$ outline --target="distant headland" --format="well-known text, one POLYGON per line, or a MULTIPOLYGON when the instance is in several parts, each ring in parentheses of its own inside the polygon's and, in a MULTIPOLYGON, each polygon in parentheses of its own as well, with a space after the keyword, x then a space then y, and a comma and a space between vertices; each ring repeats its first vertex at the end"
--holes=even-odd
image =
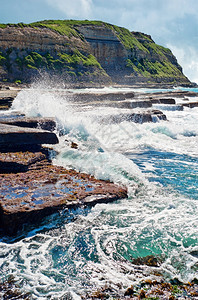
POLYGON ((183 74, 181 66, 178 63, 176 58, 169 49, 156 44, 149 35, 138 32, 131 32, 127 29, 100 21, 53 20, 48 20, 27 24, 22 23, 14 24, 0 24, 0 82, 29 83, 42 72, 46 72, 51 75, 58 76, 68 81, 80 86, 101 85, 109 85, 114 84, 123 85, 140 85, 175 86, 173 85, 193 86, 189 79, 183 74))

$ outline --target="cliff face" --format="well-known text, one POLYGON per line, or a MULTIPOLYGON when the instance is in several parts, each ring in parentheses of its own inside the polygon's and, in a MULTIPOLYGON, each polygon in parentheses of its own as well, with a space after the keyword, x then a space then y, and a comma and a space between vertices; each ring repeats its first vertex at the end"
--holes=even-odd
POLYGON ((183 75, 182 70, 172 52, 168 49, 156 44, 149 35, 137 32, 131 32, 124 28, 101 22, 81 21, 44 21, 30 24, 0 25, 0 80, 31 82, 30 81, 39 74, 40 70, 61 76, 66 79, 75 82, 96 82, 108 84, 112 82, 123 84, 132 84, 140 82, 158 82, 172 84, 190 84, 189 80, 183 75))
POLYGON ((90 25, 86 25, 82 26, 77 26, 76 29, 84 36, 86 41, 90 44, 92 53, 97 59, 100 63, 103 68, 107 70, 110 74, 118 71, 122 71, 126 66, 126 60, 128 57, 127 52, 124 46, 116 35, 115 32, 103 25, 94 26, 90 25))
POLYGON ((40 28, 38 27, 21 27, 9 26, 5 28, 0 28, 0 39, 1 43, 0 46, 2 50, 7 50, 5 49, 12 48, 22 50, 26 49, 34 51, 43 52, 48 51, 52 53, 58 51, 67 51, 73 47, 83 50, 87 49, 88 43, 80 41, 82 40, 73 36, 69 37, 65 35, 61 35, 54 31, 44 27, 40 28))
POLYGON ((22 27, 8 26, 5 28, 0 28, 0 72, 1 80, 16 81, 30 82, 33 78, 39 74, 40 70, 61 76, 73 81, 89 81, 95 78, 97 73, 98 81, 110 80, 95 58, 90 55, 91 49, 88 42, 84 41, 78 36, 72 36, 68 37, 48 28, 42 27, 22 27))

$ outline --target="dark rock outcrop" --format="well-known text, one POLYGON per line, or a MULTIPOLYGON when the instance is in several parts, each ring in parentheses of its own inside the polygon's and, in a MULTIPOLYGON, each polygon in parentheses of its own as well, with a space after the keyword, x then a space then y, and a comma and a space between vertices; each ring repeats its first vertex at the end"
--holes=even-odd
POLYGON ((159 98, 154 99, 151 97, 150 96, 150 100, 152 103, 165 104, 173 105, 177 103, 176 102, 175 99, 171 98, 161 98, 157 99, 159 98))
POLYGON ((103 117, 99 117, 98 116, 97 121, 101 123, 109 124, 113 123, 114 124, 118 124, 124 122, 124 121, 137 123, 142 124, 148 122, 157 122, 161 120, 167 120, 166 115, 162 112, 158 110, 150 110, 152 111, 136 112, 126 113, 122 113, 114 115, 111 115, 103 117))
POLYGON ((0 115, 0 124, 4 124, 17 126, 25 128, 38 128, 44 130, 50 131, 54 131, 56 127, 56 122, 54 118, 47 118, 31 117, 19 116, 16 118, 17 117, 12 117, 6 116, 8 117, 1 117, 0 115))
POLYGON ((16 146, 23 145, 21 146, 30 145, 52 144, 54 144, 58 143, 58 139, 56 135, 54 133, 38 129, 29 128, 25 128, 3 124, 0 124, 0 148, 7 149, 9 149, 16 146))
POLYGON ((89 92, 85 93, 79 92, 81 93, 75 92, 75 97, 72 98, 72 100, 80 102, 90 102, 99 101, 101 105, 104 101, 120 101, 134 98, 134 93, 132 92, 113 92, 109 93, 104 92, 98 93, 93 93, 89 92))
POLYGON ((189 108, 193 108, 198 107, 198 102, 190 102, 186 103, 183 103, 182 106, 189 107, 189 108))
POLYGON ((7 89, 6 89, 2 87, 2 89, 0 89, 0 110, 7 110, 11 107, 12 103, 18 92, 18 90, 12 90, 11 92, 7 86, 7 89))
POLYGON ((7 279, 0 283, 0 295, 2 299, 14 299, 12 300, 20 299, 31 300, 32 298, 30 293, 23 293, 20 291, 20 287, 16 282, 13 275, 10 275, 7 279))
POLYGON ((10 108, 14 99, 12 98, 14 97, 2 97, 4 98, 0 98, 0 109, 2 109, 6 110, 10 108))

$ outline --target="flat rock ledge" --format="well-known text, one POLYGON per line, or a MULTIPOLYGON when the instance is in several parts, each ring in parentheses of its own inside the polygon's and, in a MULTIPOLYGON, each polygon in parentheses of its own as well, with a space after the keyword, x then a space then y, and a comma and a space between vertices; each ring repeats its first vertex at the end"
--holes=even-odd
POLYGON ((56 144, 58 143, 58 139, 55 133, 38 129, 31 128, 27 128, 0 123, 0 148, 12 148, 13 146, 26 145, 31 145, 52 144, 56 144))
POLYGON ((25 128, 35 128, 49 131, 51 132, 55 130, 56 126, 56 122, 54 118, 49 118, 31 117, 27 117, 23 115, 16 115, 12 116, 6 115, 8 116, 0 116, 0 124, 4 124, 22 127, 25 128))
POLYGON ((162 120, 166 121, 167 119, 166 115, 162 112, 158 110, 150 110, 148 111, 132 113, 121 113, 119 114, 102 117, 98 117, 97 120, 102 123, 107 124, 119 124, 125 121, 130 122, 138 123, 141 124, 149 122, 153 122, 154 123, 159 121, 162 120))
POLYGON ((108 181, 98 180, 89 175, 77 172, 73 170, 67 170, 62 167, 52 165, 48 159, 46 154, 42 151, 32 152, 28 151, 0 153, 0 222, 1 228, 6 235, 15 235, 18 231, 22 229, 25 223, 36 224, 43 218, 64 208, 73 208, 81 206, 91 206, 97 203, 105 203, 127 197, 127 189, 119 186, 108 181), (13 169, 11 173, 5 172, 5 167, 13 169), (21 167, 22 172, 19 171, 21 167))

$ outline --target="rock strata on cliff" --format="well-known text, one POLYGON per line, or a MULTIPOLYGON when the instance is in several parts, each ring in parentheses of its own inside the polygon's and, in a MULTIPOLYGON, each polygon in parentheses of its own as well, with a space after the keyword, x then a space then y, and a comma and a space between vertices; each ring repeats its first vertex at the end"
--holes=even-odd
POLYGON ((30 82, 42 70, 54 75, 61 75, 65 80, 80 84, 86 83, 92 84, 94 83, 105 84, 115 83, 133 85, 131 84, 148 83, 178 84, 191 85, 190 81, 183 75, 182 70, 176 59, 170 50, 156 44, 149 35, 137 32, 131 32, 124 28, 98 21, 55 21, 51 20, 27 24, 0 24, 0 80, 4 80, 20 82, 30 82))

